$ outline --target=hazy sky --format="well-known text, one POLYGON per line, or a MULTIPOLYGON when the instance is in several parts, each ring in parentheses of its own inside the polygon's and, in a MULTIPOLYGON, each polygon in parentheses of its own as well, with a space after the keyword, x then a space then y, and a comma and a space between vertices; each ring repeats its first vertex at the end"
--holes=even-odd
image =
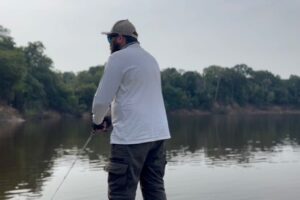
POLYGON ((105 63, 109 55, 109 49, 106 37, 100 34, 103 31, 109 31, 116 20, 123 19, 129 19, 136 26, 142 46, 158 59, 161 68, 173 67, 186 70, 195 70, 202 73, 203 68, 213 65, 218 65, 230 68, 236 64, 244 63, 256 70, 268 70, 285 78, 292 74, 300 75, 300 0, 185 0, 99 0, 0 0, 0 24, 11 30, 11 35, 15 40, 18 46, 25 45, 30 41, 42 41, 46 48, 46 54, 53 59, 55 68, 61 71, 75 71, 86 70, 91 66, 105 63))

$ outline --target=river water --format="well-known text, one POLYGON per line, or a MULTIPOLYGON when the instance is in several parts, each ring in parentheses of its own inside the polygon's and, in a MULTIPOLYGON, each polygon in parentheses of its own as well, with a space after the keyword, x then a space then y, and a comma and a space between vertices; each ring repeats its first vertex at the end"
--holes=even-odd
MULTIPOLYGON (((237 116, 193 116, 187 117, 169 116, 169 121, 172 137, 167 147, 168 164, 166 169, 165 182, 167 194, 169 200, 300 200, 300 115, 239 115, 237 116)), ((78 151, 88 138, 90 130, 89 121, 70 119, 65 120, 27 122, 20 125, 16 125, 0 122, 0 200, 33 200, 37 199, 48 200, 53 194, 74 160, 78 151)), ((103 169, 108 160, 109 152, 109 133, 94 136, 83 155, 79 156, 77 162, 57 194, 55 199, 62 200, 80 200, 85 199, 92 200, 107 199, 107 174, 103 169)), ((142 199, 140 191, 138 191, 136 199, 142 199)))

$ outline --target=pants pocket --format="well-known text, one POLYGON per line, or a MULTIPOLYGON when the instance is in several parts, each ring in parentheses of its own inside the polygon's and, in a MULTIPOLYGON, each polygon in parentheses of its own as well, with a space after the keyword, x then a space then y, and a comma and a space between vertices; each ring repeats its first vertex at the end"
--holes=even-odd
POLYGON ((161 168, 161 174, 163 178, 165 174, 165 167, 166 169, 167 162, 165 159, 162 163, 161 168))
POLYGON ((105 170, 108 172, 108 184, 111 191, 120 191, 124 190, 124 186, 125 188, 127 184, 127 178, 128 164, 123 163, 119 163, 112 161, 111 161, 107 166, 105 170))

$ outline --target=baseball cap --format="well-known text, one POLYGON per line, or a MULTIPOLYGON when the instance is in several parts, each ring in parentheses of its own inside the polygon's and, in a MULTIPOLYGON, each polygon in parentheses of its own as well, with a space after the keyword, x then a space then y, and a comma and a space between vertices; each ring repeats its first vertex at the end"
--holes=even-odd
POLYGON ((117 34, 131 36, 137 39, 138 37, 138 35, 134 26, 128 19, 124 20, 120 20, 115 23, 112 28, 110 32, 102 32, 102 34, 108 35, 113 34, 117 34))

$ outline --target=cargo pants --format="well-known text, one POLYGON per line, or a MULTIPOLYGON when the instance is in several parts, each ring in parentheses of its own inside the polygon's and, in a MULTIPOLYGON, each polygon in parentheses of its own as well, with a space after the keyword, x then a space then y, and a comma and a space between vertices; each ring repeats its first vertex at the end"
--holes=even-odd
POLYGON ((166 157, 165 140, 157 141, 139 144, 128 145, 112 144, 111 147, 111 152, 110 161, 106 168, 108 172, 108 196, 109 200, 135 200, 136 192, 138 183, 139 181, 144 200, 166 200, 166 197, 163 178, 164 176, 166 161, 166 157))

